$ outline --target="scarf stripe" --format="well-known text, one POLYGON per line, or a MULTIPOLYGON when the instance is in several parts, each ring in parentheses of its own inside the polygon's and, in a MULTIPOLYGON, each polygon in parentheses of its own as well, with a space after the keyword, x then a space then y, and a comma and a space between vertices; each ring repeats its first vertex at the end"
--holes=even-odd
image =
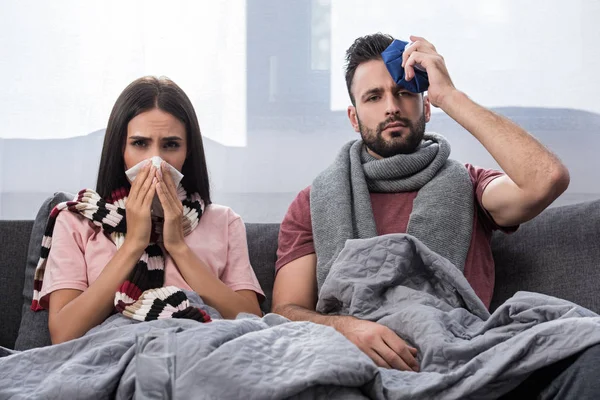
MULTIPOLYGON (((182 290, 174 286, 164 287, 164 271, 165 265, 163 251, 157 242, 161 240, 162 224, 153 221, 153 229, 150 242, 129 276, 115 293, 114 304, 117 311, 130 318, 140 321, 147 321, 162 318, 184 318, 197 320, 203 322, 210 322, 210 316, 202 310, 190 305, 188 298, 182 290)), ((60 203, 51 211, 42 242, 40 256, 34 275, 34 290, 31 310, 38 311, 43 309, 39 303, 45 269, 52 242, 52 235, 58 214, 65 210, 80 214, 102 229, 119 249, 124 242, 126 231, 126 217, 125 206, 129 190, 122 188, 114 191, 109 198, 109 202, 103 199, 94 191, 90 189, 81 190, 75 200, 60 203)), ((189 196, 180 184, 178 188, 178 196, 183 205, 182 226, 186 236, 195 229, 203 212, 203 202, 197 192, 189 196)))

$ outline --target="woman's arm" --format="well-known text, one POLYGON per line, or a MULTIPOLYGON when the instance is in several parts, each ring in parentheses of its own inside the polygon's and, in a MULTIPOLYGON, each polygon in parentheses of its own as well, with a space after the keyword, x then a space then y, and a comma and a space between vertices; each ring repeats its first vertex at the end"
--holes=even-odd
POLYGON ((130 274, 133 268, 140 258, 143 251, 130 245, 126 241, 111 260, 104 268, 97 280, 84 291, 72 289, 62 289, 52 292, 49 297, 49 329, 53 345, 83 336, 87 331, 103 322, 110 314, 114 307, 115 292, 130 274))
POLYGON ((163 239, 165 248, 173 259, 183 277, 192 289, 201 296, 206 303, 217 310, 225 318, 234 318, 241 312, 252 313, 259 316, 262 314, 255 291, 245 290, 234 291, 213 274, 211 270, 189 247, 184 240, 181 218, 183 211, 183 206, 177 197, 175 187, 169 172, 164 166, 162 175, 158 176, 157 192, 164 211, 163 239))
POLYGON ((84 291, 72 289, 62 289, 52 292, 49 297, 49 328, 51 339, 54 344, 77 338, 83 336, 87 331, 103 322, 110 314, 114 306, 114 299, 115 293, 131 272, 143 253, 149 242, 151 229, 150 206, 155 193, 156 184, 155 175, 155 168, 147 165, 133 183, 126 205, 126 214, 128 230, 124 243, 111 260, 103 269, 98 278, 84 291))
POLYGON ((251 290, 246 290, 234 291, 214 275, 208 266, 196 256, 196 255, 184 242, 182 246, 176 249, 171 249, 169 253, 180 271, 183 277, 193 290, 200 295, 204 302, 210 306, 215 308, 225 318, 233 319, 241 312, 251 313, 259 316, 263 316, 255 292, 251 290))

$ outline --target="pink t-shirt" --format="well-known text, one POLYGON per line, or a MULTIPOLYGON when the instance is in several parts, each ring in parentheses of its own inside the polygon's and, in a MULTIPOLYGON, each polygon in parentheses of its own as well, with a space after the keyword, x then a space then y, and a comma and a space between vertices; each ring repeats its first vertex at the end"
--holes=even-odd
MULTIPOLYGON (((116 247, 109 237, 87 219, 73 212, 63 211, 57 217, 52 237, 52 245, 48 258, 41 291, 41 307, 48 308, 48 296, 51 292, 61 289, 74 289, 83 291, 96 280, 103 269, 117 252, 116 247)), ((234 291, 251 290, 258 294, 261 301, 264 295, 249 260, 245 226, 241 218, 228 207, 212 204, 205 209, 197 227, 185 238, 185 242, 198 257, 210 268, 214 275, 234 291)), ((182 289, 192 290, 179 271, 172 258, 165 251, 165 286, 173 285, 182 289)))
MULTIPOLYGON (((516 227, 504 228, 497 225, 481 204, 481 200, 484 190, 491 181, 503 175, 500 171, 482 169, 466 163, 473 185, 476 199, 473 226, 473 232, 464 270, 465 276, 484 304, 489 307, 493 293, 495 276, 494 263, 490 244, 492 231, 497 228, 507 232, 515 231, 516 227)), ((280 228, 276 267, 277 271, 295 259, 315 252, 313 240, 311 216, 310 211, 310 186, 299 193, 290 206, 280 228)), ((408 223, 417 191, 397 193, 370 193, 370 197, 378 235, 383 235, 393 233, 406 233, 408 223)))

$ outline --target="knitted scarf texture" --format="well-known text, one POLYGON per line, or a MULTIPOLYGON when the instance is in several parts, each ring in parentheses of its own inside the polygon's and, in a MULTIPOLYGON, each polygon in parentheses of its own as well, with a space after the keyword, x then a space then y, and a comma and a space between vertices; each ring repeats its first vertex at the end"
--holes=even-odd
POLYGON ((474 195, 473 186, 468 172, 463 164, 449 158, 450 146, 443 136, 428 132, 415 152, 408 154, 400 154, 387 158, 377 159, 368 153, 362 140, 351 141, 342 148, 332 165, 322 172, 313 182, 310 194, 310 207, 314 241, 317 258, 317 280, 319 291, 333 263, 345 245, 346 240, 376 237, 377 233, 369 192, 392 193, 418 191, 409 220, 406 233, 419 239, 432 250, 448 259, 463 272, 472 234, 474 211, 474 195))

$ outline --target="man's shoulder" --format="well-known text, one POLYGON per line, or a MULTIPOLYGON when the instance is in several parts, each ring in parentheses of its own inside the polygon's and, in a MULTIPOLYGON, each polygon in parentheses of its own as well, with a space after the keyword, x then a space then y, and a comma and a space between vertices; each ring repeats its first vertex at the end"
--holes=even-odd
POLYGON ((310 204, 310 200, 311 184, 300 191, 296 196, 292 204, 296 203, 305 204, 310 204))
POLYGON ((292 220, 297 221, 301 220, 310 219, 310 194, 311 186, 308 186, 299 192, 289 206, 286 214, 284 218, 283 223, 288 222, 292 220))
POLYGON ((301 196, 310 197, 311 187, 311 185, 308 186, 299 192, 298 196, 301 196))
POLYGON ((488 168, 484 168, 468 163, 464 163, 465 166, 469 174, 474 185, 476 186, 485 181, 490 181, 505 174, 501 171, 497 170, 488 168))

